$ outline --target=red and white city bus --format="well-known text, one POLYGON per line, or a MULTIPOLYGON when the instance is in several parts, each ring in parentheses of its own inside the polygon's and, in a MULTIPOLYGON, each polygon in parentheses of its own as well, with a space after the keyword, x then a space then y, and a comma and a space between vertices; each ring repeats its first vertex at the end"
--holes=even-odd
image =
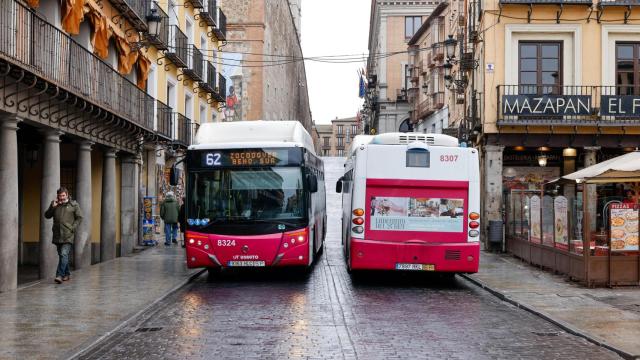
POLYGON ((439 134, 387 133, 374 136, 359 136, 355 138, 345 164, 345 172, 336 185, 336 191, 342 193, 342 238, 345 257, 349 271, 365 269, 433 271, 447 273, 474 273, 478 271, 479 261, 480 218, 479 163, 477 150, 459 146, 456 138, 439 134))
POLYGON ((195 144, 188 148, 186 158, 186 207, 187 226, 185 240, 188 267, 224 268, 229 267, 310 266, 323 249, 326 225, 326 211, 323 161, 315 155, 312 138, 298 121, 245 121, 243 122, 209 123, 201 125, 195 139, 195 144))

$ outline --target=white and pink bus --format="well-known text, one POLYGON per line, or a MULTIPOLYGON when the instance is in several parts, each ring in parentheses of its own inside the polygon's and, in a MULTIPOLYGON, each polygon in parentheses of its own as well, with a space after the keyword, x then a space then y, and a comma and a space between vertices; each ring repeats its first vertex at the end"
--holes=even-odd
POLYGON ((342 193, 342 239, 348 270, 410 270, 444 272, 449 274, 478 272, 479 263, 480 216, 479 167, 478 150, 470 148, 460 147, 456 138, 440 134, 388 133, 375 136, 358 136, 354 140, 345 164, 345 172, 336 185, 336 191, 342 193))
POLYGON ((195 144, 188 148, 185 162, 186 168, 186 254, 188 267, 206 267, 212 269, 231 267, 298 266, 310 267, 323 248, 326 226, 324 171, 322 160, 315 155, 312 138, 298 121, 245 121, 243 122, 209 123, 201 125, 195 139, 195 144))

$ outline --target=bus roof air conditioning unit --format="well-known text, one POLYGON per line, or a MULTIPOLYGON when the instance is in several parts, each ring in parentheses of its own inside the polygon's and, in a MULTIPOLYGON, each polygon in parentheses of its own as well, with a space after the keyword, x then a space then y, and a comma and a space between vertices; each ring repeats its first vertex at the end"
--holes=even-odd
POLYGON ((442 146, 457 147, 459 146, 458 139, 454 137, 442 134, 430 134, 408 133, 401 133, 388 133, 377 135, 374 138, 371 142, 373 144, 398 145, 406 145, 415 142, 421 142, 431 146, 442 146))

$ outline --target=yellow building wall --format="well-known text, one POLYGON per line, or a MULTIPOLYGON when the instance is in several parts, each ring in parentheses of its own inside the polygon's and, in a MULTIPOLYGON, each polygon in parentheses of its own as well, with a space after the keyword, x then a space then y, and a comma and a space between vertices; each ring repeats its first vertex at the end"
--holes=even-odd
MULTIPOLYGON (((496 87, 500 85, 518 85, 516 84, 505 84, 505 25, 510 24, 527 24, 527 7, 518 5, 504 5, 502 11, 502 15, 498 24, 497 17, 499 12, 498 1, 488 1, 481 29, 484 33, 483 45, 484 49, 484 64, 493 63, 495 69, 493 73, 486 72, 484 68, 480 68, 484 73, 484 119, 483 128, 486 133, 497 133, 496 121, 498 93, 496 87)), ((576 55, 581 66, 580 81, 576 81, 574 85, 598 86, 603 84, 602 63, 603 52, 602 35, 602 25, 623 24, 625 7, 607 7, 604 12, 600 24, 595 20, 596 12, 592 13, 590 23, 585 20, 581 22, 570 21, 566 19, 586 19, 590 11, 585 5, 565 5, 559 24, 578 24, 580 28, 581 52, 576 55)), ((556 24, 557 5, 534 5, 531 24, 545 24, 552 26, 556 24)), ((640 16, 640 9, 632 6, 632 12, 628 24, 640 24, 640 16)), ((548 129, 529 129, 530 132, 548 132, 548 129)), ((500 131, 519 131, 515 128, 510 129, 506 127, 500 131)), ((588 133, 596 132, 596 128, 588 128, 588 133)), ((567 132, 573 132, 572 128, 566 127, 567 132)), ((615 71, 613 68, 606 71, 615 71)))

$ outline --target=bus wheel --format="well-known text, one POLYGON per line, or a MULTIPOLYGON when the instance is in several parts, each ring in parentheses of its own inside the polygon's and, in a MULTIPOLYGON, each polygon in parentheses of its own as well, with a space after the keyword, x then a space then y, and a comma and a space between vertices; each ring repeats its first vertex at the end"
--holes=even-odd
POLYGON ((316 257, 318 258, 323 254, 325 245, 324 241, 322 241, 321 245, 317 252, 316 253, 316 257))

